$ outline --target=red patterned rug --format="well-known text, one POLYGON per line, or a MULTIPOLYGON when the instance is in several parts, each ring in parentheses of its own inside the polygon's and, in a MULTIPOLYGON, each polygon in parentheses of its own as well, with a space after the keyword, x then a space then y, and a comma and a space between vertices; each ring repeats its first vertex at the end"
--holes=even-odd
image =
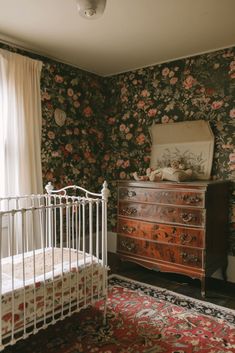
POLYGON ((106 326, 102 326, 102 302, 98 303, 95 308, 88 308, 53 326, 24 341, 19 341, 15 346, 6 348, 3 353, 78 353, 83 352, 88 353, 158 353, 235 353, 235 311, 227 309, 204 302, 196 300, 159 288, 132 281, 120 276, 112 276, 109 280, 109 294, 106 326))

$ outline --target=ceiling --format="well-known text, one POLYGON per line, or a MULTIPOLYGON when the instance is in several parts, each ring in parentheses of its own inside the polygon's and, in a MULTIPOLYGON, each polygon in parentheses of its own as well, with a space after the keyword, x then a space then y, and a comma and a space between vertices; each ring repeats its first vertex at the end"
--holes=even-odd
POLYGON ((97 74, 103 76, 107 76, 147 66, 235 45, 235 0, 108 0, 104 14, 101 18, 94 20, 86 20, 79 16, 75 0, 0 0, 0 40, 16 44, 22 47, 97 74))

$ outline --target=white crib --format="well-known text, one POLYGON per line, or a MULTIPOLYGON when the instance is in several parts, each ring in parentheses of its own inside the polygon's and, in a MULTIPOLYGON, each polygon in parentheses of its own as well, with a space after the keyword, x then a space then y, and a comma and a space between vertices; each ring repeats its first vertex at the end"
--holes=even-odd
POLYGON ((12 344, 51 325, 92 304, 97 300, 104 299, 104 321, 106 313, 107 283, 107 201, 109 192, 105 181, 100 195, 77 186, 70 186, 55 191, 50 183, 46 187, 47 194, 16 197, 0 198, 0 296, 0 350, 4 349, 7 345, 12 344))

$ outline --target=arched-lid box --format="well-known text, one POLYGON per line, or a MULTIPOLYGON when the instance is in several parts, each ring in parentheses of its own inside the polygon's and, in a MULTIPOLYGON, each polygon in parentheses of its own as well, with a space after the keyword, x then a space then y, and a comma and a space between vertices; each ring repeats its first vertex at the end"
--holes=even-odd
POLYGON ((193 173, 195 179, 207 180, 210 179, 213 158, 214 142, 214 136, 210 127, 209 122, 201 120, 196 121, 178 122, 175 123, 159 124, 153 125, 150 129, 150 133, 152 140, 152 146, 150 167, 155 169, 169 166, 173 160, 179 161, 183 169, 192 169, 193 173))

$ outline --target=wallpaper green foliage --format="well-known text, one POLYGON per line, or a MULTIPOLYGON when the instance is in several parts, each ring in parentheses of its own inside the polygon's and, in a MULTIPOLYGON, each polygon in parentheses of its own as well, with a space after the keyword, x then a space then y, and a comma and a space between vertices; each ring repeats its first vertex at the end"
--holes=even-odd
POLYGON ((56 188, 71 184, 78 184, 95 191, 100 191, 104 178, 108 181, 111 192, 108 211, 109 228, 115 229, 117 194, 116 184, 118 179, 132 179, 134 170, 143 175, 150 162, 151 145, 149 128, 153 123, 162 124, 179 121, 203 119, 209 121, 215 137, 215 147, 213 163, 212 179, 231 179, 230 205, 229 212, 230 227, 229 231, 230 245, 229 253, 235 255, 235 107, 235 48, 228 49, 133 71, 107 78, 102 78, 56 61, 1 44, 2 48, 18 52, 43 61, 41 84, 43 122, 42 137, 42 163, 44 184, 51 180, 56 188))
MULTIPOLYGON (((110 201, 112 205, 109 218, 114 228, 116 219, 114 211, 117 197, 116 192, 116 179, 133 179, 132 174, 135 170, 140 174, 144 174, 150 160, 151 144, 149 133, 149 128, 153 123, 162 124, 201 119, 209 121, 210 125, 215 136, 215 146, 213 162, 212 179, 235 180, 235 48, 228 49, 172 62, 132 71, 105 79, 107 101, 108 105, 106 119, 107 123, 106 134, 106 147, 102 167, 105 177, 112 186, 112 196, 110 201)), ((235 198, 234 183, 231 182, 230 205, 230 253, 235 254, 235 198)))

